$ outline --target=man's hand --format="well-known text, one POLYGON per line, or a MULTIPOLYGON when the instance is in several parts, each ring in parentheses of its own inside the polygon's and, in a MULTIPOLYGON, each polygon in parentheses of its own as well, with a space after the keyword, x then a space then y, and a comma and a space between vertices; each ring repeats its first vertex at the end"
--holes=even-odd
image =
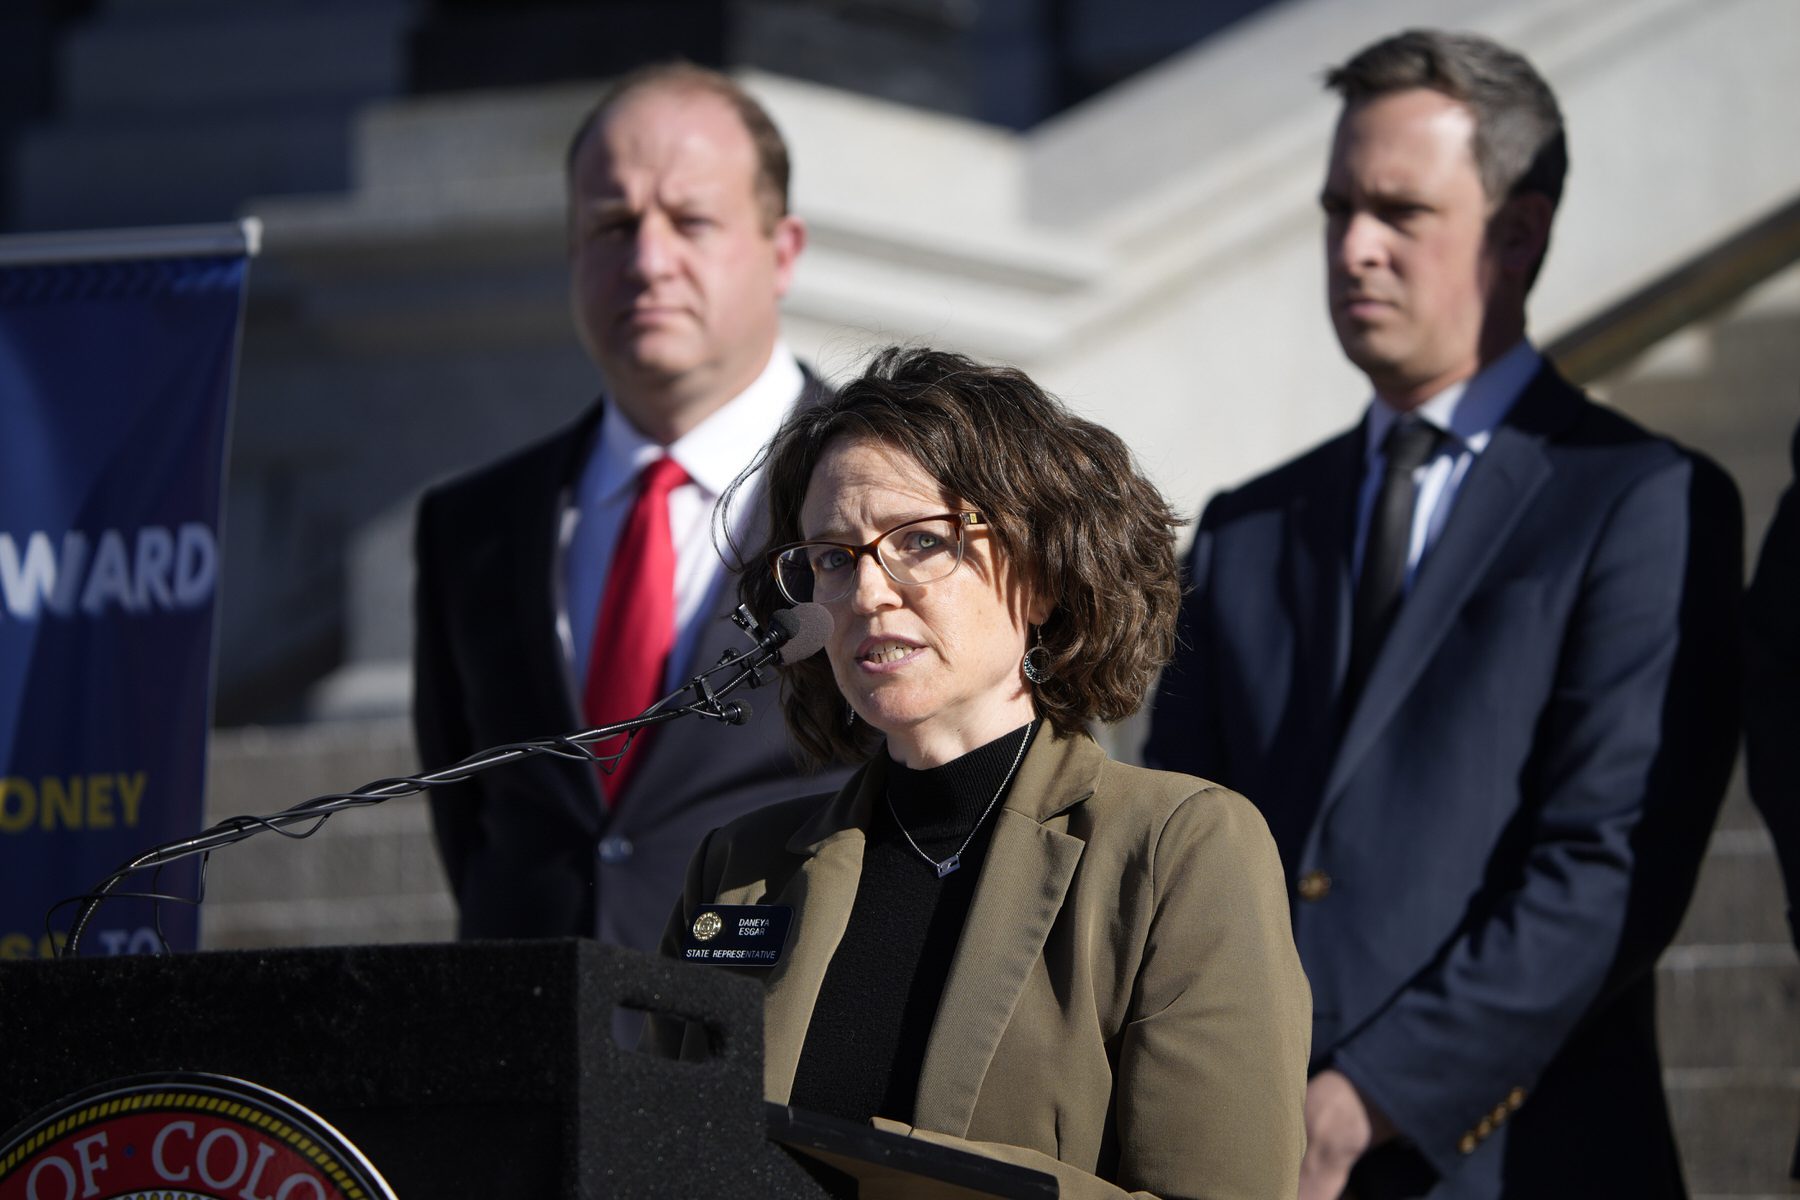
POLYGON ((1337 1200, 1343 1193, 1352 1167, 1365 1151, 1393 1136, 1395 1131, 1390 1121, 1364 1098, 1347 1076, 1328 1068, 1309 1080, 1303 1105, 1307 1143, 1300 1171, 1299 1200, 1337 1200))

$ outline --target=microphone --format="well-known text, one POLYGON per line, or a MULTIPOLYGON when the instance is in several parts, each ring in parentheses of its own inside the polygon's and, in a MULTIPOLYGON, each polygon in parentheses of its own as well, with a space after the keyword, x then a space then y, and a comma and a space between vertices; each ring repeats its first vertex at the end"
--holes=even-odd
POLYGON ((772 662, 790 666, 821 650, 834 628, 829 611, 815 602, 773 612, 766 626, 758 626, 745 606, 739 605, 731 620, 757 641, 747 651, 727 650, 716 666, 691 680, 700 707, 691 709, 732 724, 744 724, 749 718, 748 706, 740 702, 723 702, 726 696, 744 686, 756 688, 767 682, 761 670, 772 662), (714 688, 708 678, 723 670, 733 672, 723 683, 714 688))
POLYGON ((349 807, 361 807, 442 784, 460 782, 483 770, 545 752, 571 758, 571 742, 591 743, 690 714, 741 725, 750 720, 750 706, 742 700, 724 701, 725 696, 746 683, 753 688, 765 682, 758 669, 773 661, 789 666, 822 650, 833 630, 833 620, 823 605, 808 603, 773 613, 766 627, 758 627, 741 604, 733 620, 753 636, 760 634, 748 654, 730 650, 716 667, 693 678, 694 702, 674 708, 664 708, 687 688, 676 691, 631 720, 555 738, 513 743, 473 754, 458 762, 432 772, 377 781, 348 793, 335 793, 296 804, 266 817, 233 817, 195 835, 155 846, 123 865, 84 896, 58 957, 75 957, 92 915, 126 877, 141 868, 164 865, 242 841, 263 829, 278 830, 292 824, 320 822, 349 807), (735 668, 737 672, 717 690, 707 682, 710 675, 735 668))
POLYGON ((774 628, 758 643, 757 650, 776 649, 776 659, 783 665, 791 665, 809 657, 823 648, 833 629, 833 621, 828 611, 818 603, 805 603, 792 608, 778 610, 772 615, 770 623, 774 628))

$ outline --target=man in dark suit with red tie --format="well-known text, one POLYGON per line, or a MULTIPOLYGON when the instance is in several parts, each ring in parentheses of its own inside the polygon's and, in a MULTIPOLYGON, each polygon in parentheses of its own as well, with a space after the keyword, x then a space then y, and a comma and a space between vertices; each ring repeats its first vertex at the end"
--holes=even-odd
POLYGON ((1145 756, 1151 765, 1207 776, 1246 794, 1267 816, 1290 880, 1295 938, 1314 993, 1314 1025, 1301 1198, 1683 1196, 1656 1053, 1652 967, 1683 911, 1735 751, 1734 625, 1742 542, 1736 491, 1717 468, 1592 403, 1542 359, 1525 334, 1525 300, 1547 247, 1566 162, 1561 116, 1551 91, 1523 58, 1481 37, 1414 30, 1368 47, 1327 77, 1344 100, 1323 189, 1329 309, 1340 344, 1374 392, 1362 423, 1295 460, 1211 500, 1195 534, 1178 654, 1160 686, 1145 756))
MULTIPOLYGON (((567 160, 571 304, 580 338, 605 380, 601 400, 573 427, 425 495, 418 517, 414 718, 423 765, 435 769, 488 746, 626 720, 746 639, 726 618, 735 605, 735 578, 718 554, 720 543, 752 544, 757 496, 715 517, 714 504, 796 405, 819 386, 780 340, 779 306, 805 242, 805 225, 788 211, 788 153, 778 131, 755 100, 720 73, 678 63, 641 70, 618 81, 578 128, 567 160)), ((654 950, 693 848, 707 831, 761 804, 836 785, 835 775, 801 779, 775 704, 762 704, 743 728, 688 718, 638 734, 612 771, 541 757, 432 792, 434 824, 465 937, 584 935, 643 950, 654 950)))

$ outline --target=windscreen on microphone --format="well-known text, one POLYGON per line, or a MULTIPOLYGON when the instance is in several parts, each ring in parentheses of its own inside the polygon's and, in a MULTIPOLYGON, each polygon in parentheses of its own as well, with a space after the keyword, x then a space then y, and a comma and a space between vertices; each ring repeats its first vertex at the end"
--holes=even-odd
POLYGON ((771 618, 772 623, 789 634, 777 653, 778 660, 785 665, 796 663, 812 655, 823 648, 833 629, 833 621, 828 611, 818 603, 805 603, 792 608, 777 610, 771 618))

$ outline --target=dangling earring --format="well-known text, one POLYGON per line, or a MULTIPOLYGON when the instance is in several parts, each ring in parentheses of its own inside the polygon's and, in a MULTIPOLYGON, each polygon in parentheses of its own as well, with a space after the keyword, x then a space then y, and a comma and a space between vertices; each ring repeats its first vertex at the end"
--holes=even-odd
POLYGON ((846 717, 845 722, 846 728, 850 728, 854 726, 859 716, 853 706, 846 700, 846 717))
POLYGON ((1034 645, 1024 653, 1022 661, 1022 670, 1025 677, 1032 685, 1041 686, 1052 678, 1051 662, 1049 653, 1043 646, 1041 640, 1041 627, 1034 627, 1034 645))

